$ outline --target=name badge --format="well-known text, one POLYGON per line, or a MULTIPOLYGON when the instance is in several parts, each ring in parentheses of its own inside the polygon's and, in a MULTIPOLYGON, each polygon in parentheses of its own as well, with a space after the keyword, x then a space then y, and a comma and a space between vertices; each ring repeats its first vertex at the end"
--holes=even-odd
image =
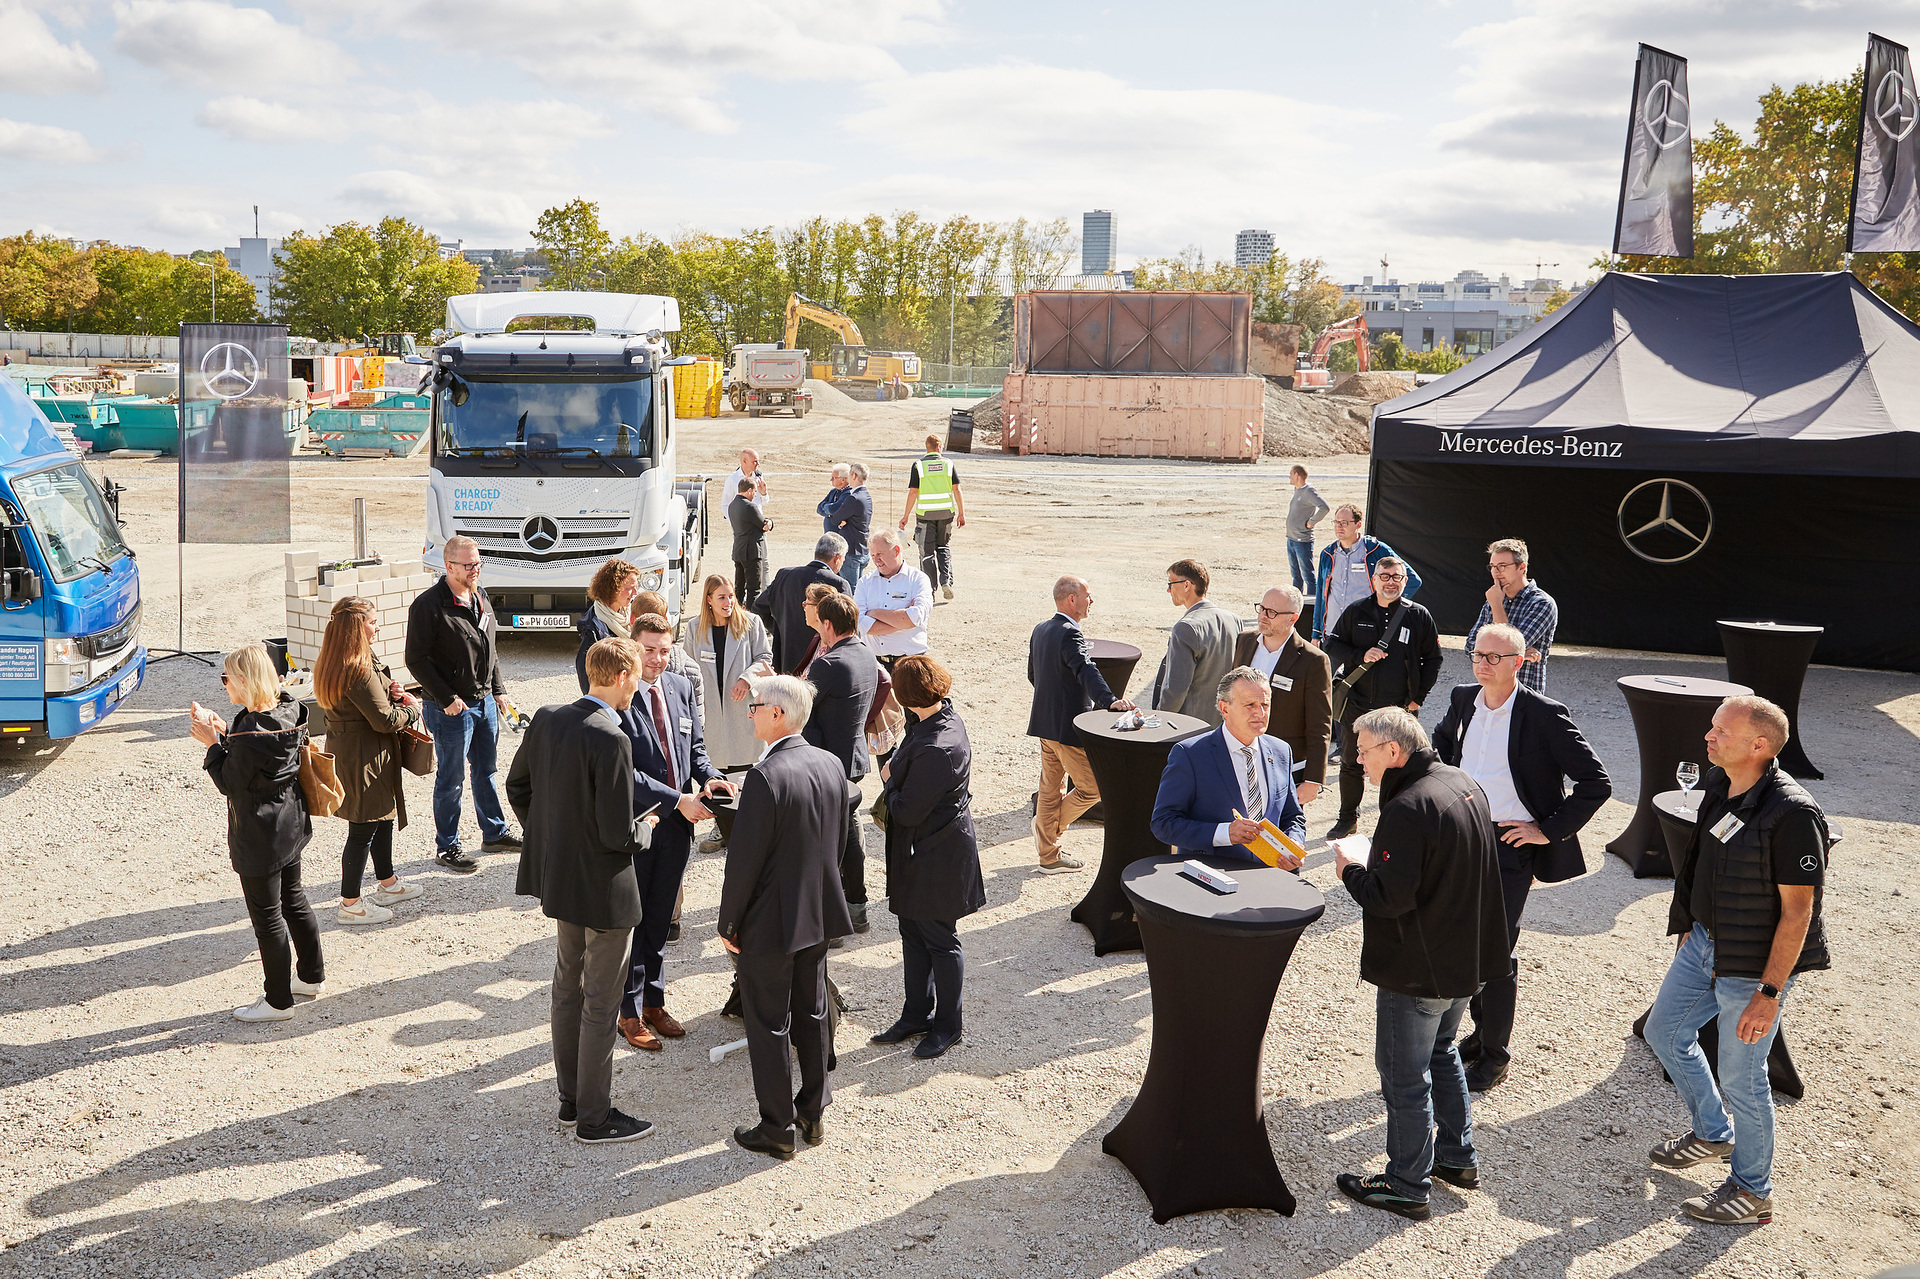
POLYGON ((1410 628, 1404 626, 1400 629, 1399 636, 1400 642, 1404 644, 1410 642, 1410 628))
POLYGON ((1292 677, 1287 677, 1275 675, 1272 680, 1272 685, 1280 690, 1284 692, 1291 692, 1294 682, 1292 677))
POLYGON ((679 728, 682 733, 690 733, 693 726, 692 718, 684 717, 679 718, 679 728))
POLYGON ((717 660, 715 652, 711 647, 700 650, 699 660, 707 662, 713 662, 717 660))
POLYGON ((1730 813, 1725 815, 1710 828, 1711 834, 1723 843, 1730 839, 1742 829, 1745 823, 1730 813))

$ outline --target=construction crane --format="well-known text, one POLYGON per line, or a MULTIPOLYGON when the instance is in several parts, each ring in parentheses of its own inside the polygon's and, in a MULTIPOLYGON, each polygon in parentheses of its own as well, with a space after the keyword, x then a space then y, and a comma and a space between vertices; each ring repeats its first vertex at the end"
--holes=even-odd
POLYGON ((838 309, 793 292, 786 305, 783 346, 797 350, 799 323, 808 319, 827 328, 843 340, 829 349, 827 363, 813 365, 812 372, 843 391, 860 392, 876 400, 903 398, 911 394, 911 385, 921 379, 920 357, 916 353, 869 350, 857 322, 838 309))
POLYGON ((1310 354, 1301 357, 1295 375, 1294 387, 1299 390, 1322 389, 1330 385, 1328 369, 1329 356, 1333 346, 1350 340, 1355 343, 1357 367, 1359 372, 1370 372, 1369 330, 1364 315, 1355 315, 1327 325, 1316 338, 1310 354))

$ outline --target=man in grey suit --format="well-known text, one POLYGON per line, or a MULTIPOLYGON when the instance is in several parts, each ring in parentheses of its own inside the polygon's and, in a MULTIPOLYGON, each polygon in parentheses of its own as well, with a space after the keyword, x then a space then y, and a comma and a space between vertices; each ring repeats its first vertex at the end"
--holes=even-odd
POLYGON ((525 832, 515 891, 541 899, 543 913, 557 921, 558 943, 550 1006, 550 1027, 563 1125, 574 1126, 576 1140, 593 1144, 633 1141, 651 1135, 653 1124, 613 1109, 610 1096, 616 1019, 625 985, 629 938, 642 913, 632 856, 649 846, 653 816, 634 817, 630 743, 615 716, 630 704, 641 677, 640 649, 629 640, 610 638, 595 643, 586 654, 589 692, 572 704, 543 707, 536 713, 511 766, 506 784, 507 796, 525 832))
POLYGON ((735 596, 741 607, 751 610, 760 591, 767 584, 768 554, 766 531, 772 526, 753 502, 754 483, 750 478, 740 481, 737 492, 726 504, 726 515, 732 531, 732 557, 736 573, 735 596))
POLYGON ((716 928, 725 946, 734 954, 761 1123, 735 1128, 734 1137, 744 1148, 791 1160, 798 1136, 813 1146, 823 1140, 823 1112, 831 1097, 827 1074, 831 1050, 826 964, 829 941, 852 930, 837 868, 849 817, 848 786, 840 760, 801 738, 813 706, 812 685, 792 676, 775 676, 761 683, 751 707, 755 738, 768 745, 744 785, 731 837, 716 928), (801 1088, 793 1093, 788 1047, 800 1064, 801 1088))
MULTIPOLYGON (((851 598, 838 593, 826 596, 815 605, 821 648, 807 668, 807 681, 814 687, 815 700, 803 734, 806 741, 833 754, 842 764, 847 781, 858 783, 871 769, 865 728, 879 683, 879 662, 865 642, 854 636, 859 614, 851 598)), ((856 788, 849 797, 852 810, 840 864, 842 885, 855 933, 865 933, 869 930, 863 844, 858 823, 859 794, 856 788)))
POLYGON ((1199 717, 1215 727, 1222 723, 1215 696, 1220 680, 1233 666, 1235 647, 1241 627, 1237 615, 1205 599, 1211 580, 1204 562, 1184 558, 1168 567, 1166 586, 1174 603, 1186 611, 1172 629, 1167 652, 1154 679, 1151 702, 1152 708, 1199 717))

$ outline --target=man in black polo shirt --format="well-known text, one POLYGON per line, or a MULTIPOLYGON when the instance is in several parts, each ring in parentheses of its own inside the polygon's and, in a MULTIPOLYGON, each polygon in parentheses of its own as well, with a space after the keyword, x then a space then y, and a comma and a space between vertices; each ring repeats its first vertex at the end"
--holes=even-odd
POLYGON ((1706 738, 1710 768, 1703 783, 1693 838, 1677 865, 1668 931, 1682 939, 1645 1025, 1645 1037, 1689 1107, 1692 1131, 1654 1147, 1649 1157, 1657 1167, 1680 1168, 1727 1159, 1732 1173, 1716 1190, 1682 1203, 1688 1216, 1721 1225, 1770 1223, 1775 1116, 1766 1062, 1779 1028, 1783 1000, 1799 972, 1830 967, 1820 909, 1828 839, 1826 821, 1817 803, 1775 763, 1788 738, 1788 719, 1780 707, 1760 697, 1744 696, 1725 699, 1706 738), (1719 1087, 1698 1041, 1698 1029, 1717 1017, 1719 1087))

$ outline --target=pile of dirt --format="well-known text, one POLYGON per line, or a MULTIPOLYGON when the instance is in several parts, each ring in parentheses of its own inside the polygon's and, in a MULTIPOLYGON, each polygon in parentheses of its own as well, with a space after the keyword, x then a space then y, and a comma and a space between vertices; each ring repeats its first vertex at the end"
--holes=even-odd
POLYGON ((1368 452, 1372 401, 1345 395, 1296 392, 1268 382, 1266 388, 1263 451, 1266 456, 1288 458, 1319 457, 1368 452))
POLYGON ((805 390, 812 394, 814 409, 843 412, 860 403, 826 381, 815 379, 807 379, 804 385, 805 390))
POLYGON ((1002 424, 1003 418, 1002 393, 997 391, 974 405, 972 409, 973 431, 973 442, 975 447, 988 446, 999 447, 1002 443, 1002 424))
POLYGON ((1342 374, 1332 383, 1331 392, 1335 395, 1360 399, 1370 403, 1380 403, 1411 392, 1415 389, 1414 376, 1410 373, 1374 371, 1365 373, 1353 372, 1342 374))

